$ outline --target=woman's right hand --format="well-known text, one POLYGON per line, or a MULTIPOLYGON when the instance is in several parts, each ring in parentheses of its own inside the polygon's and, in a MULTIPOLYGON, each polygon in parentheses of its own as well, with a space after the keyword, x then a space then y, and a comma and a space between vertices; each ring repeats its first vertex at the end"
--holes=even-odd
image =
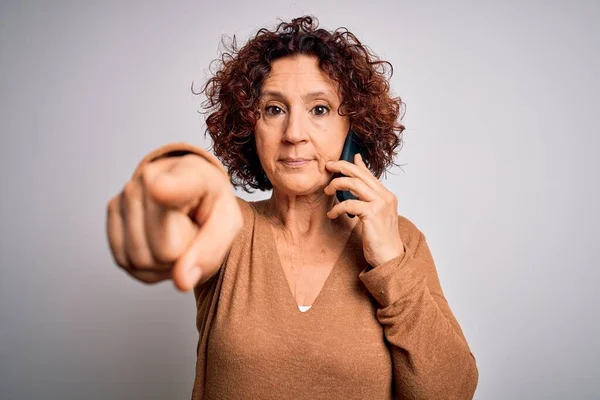
POLYGON ((234 239, 243 226, 242 213, 227 176, 214 165, 199 155, 189 154, 183 156, 162 158, 148 163, 141 168, 140 172, 126 184, 123 191, 109 201, 107 209, 107 235, 115 263, 136 279, 149 284, 171 279, 179 290, 188 291, 217 272, 234 239))

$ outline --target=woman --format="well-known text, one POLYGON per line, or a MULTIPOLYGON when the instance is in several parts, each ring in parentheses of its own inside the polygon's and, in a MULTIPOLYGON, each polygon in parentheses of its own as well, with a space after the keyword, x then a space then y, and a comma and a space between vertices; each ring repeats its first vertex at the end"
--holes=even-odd
POLYGON ((122 192, 108 203, 107 232, 115 262, 137 279, 148 284, 171 278, 180 290, 195 290, 199 338, 193 398, 356 399, 472 399, 479 378, 475 359, 444 296, 425 237, 414 224, 397 213, 397 199, 378 179, 391 164, 404 127, 398 122, 401 99, 390 97, 385 65, 346 30, 330 32, 318 28, 309 16, 281 24, 273 31, 263 29, 242 48, 223 55, 221 68, 206 84, 207 131, 214 141, 214 152, 226 168, 206 150, 178 142, 157 149, 143 159, 122 192), (349 129, 355 130, 364 146, 364 159, 357 153, 353 163, 338 160, 349 129), (234 196, 232 186, 273 191, 269 200, 248 202, 234 196), (359 199, 337 202, 336 190, 348 190, 359 199))

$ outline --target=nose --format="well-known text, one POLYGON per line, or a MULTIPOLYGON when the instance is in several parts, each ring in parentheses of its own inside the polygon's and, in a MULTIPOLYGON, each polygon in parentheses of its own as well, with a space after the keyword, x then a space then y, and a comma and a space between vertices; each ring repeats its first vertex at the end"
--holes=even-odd
POLYGON ((308 133, 306 129, 306 118, 302 112, 295 112, 290 110, 288 117, 286 126, 284 128, 283 140, 289 143, 293 144, 300 143, 304 142, 308 140, 308 133))

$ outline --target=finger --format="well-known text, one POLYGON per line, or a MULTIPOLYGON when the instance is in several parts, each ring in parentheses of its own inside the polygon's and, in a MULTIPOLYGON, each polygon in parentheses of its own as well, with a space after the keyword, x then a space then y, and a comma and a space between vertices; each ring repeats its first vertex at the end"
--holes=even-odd
POLYGON ((197 233, 198 228, 196 224, 187 214, 175 209, 169 208, 156 203, 150 194, 146 194, 145 199, 146 239, 152 255, 156 263, 165 264, 174 263, 177 259, 181 257, 197 233))
POLYGON ((331 195, 335 194, 336 190, 349 191, 355 196, 364 201, 372 201, 377 197, 377 193, 366 184, 362 180, 358 178, 344 177, 338 177, 334 178, 324 190, 326 194, 331 195))
POLYGON ((145 229, 144 206, 141 182, 141 178, 139 177, 134 180, 128 182, 124 189, 121 198, 121 211, 123 216, 125 237, 124 241, 126 254, 130 266, 136 268, 148 268, 153 266, 154 262, 146 238, 145 229))
POLYGON ((220 266, 233 240, 240 230, 243 223, 241 212, 234 196, 214 196, 220 199, 216 201, 212 198, 207 199, 207 204, 201 204, 200 210, 211 208, 207 216, 197 217, 203 222, 196 236, 187 251, 176 263, 173 270, 173 280, 176 287, 180 290, 187 291, 196 286, 203 276, 211 276, 220 266))
POLYGON ((354 159, 355 160, 354 162, 355 164, 363 167, 368 169, 368 168, 365 163, 363 159, 361 154, 360 153, 356 153, 354 159))
POLYGON ((331 210, 327 212, 327 216, 331 219, 334 219, 345 213, 351 214, 360 217, 364 217, 368 214, 369 208, 369 203, 359 200, 349 199, 336 204, 331 210))
MULTIPOLYGON (((196 155, 185 155, 187 156, 177 157, 166 169, 162 166, 163 169, 157 173, 151 170, 147 175, 145 182, 149 192, 158 203, 187 212, 197 204, 198 200, 211 190, 216 181, 220 182, 220 180, 211 179, 210 168, 211 167, 207 161, 196 155)), ((147 167, 151 168, 158 168, 161 166, 157 165, 147 167)))
MULTIPOLYGON (((385 186, 382 182, 378 180, 378 186, 379 190, 377 190, 378 195, 387 203, 391 203, 396 210, 397 207, 397 199, 395 195, 390 191, 385 186)), ((362 166, 368 170, 368 169, 360 153, 357 153, 355 157, 355 162, 362 166)))
POLYGON ((111 199, 107 208, 107 223, 106 228, 109 244, 113 258, 116 264, 123 268, 128 268, 128 262, 124 247, 124 226, 122 216, 120 210, 120 201, 121 194, 120 194, 111 199))
POLYGON ((376 178, 366 166, 357 165, 344 160, 337 161, 326 162, 326 168, 332 172, 337 172, 349 177, 354 177, 362 180, 375 191, 378 192, 385 188, 381 182, 376 178))
POLYGON ((138 280, 148 284, 152 284, 157 283, 164 280, 171 279, 172 274, 171 270, 167 271, 148 271, 142 270, 132 269, 127 271, 131 276, 138 280))

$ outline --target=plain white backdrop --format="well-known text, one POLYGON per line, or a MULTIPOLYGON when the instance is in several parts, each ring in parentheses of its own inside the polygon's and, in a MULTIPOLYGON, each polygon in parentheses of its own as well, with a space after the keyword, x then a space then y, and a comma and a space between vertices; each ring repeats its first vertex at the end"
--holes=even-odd
MULTIPOLYGON (((222 35, 236 35, 241 44, 261 27, 272 27, 281 20, 312 13, 327 30, 345 26, 394 67, 393 89, 406 103, 404 146, 396 161, 405 166, 391 170, 384 183, 399 197, 399 213, 413 221, 427 236, 447 298, 477 359, 480 377, 475 399, 598 399, 600 322, 596 292, 599 283, 600 193, 599 77, 600 3, 593 1, 462 1, 458 2, 358 1, 256 1, 251 2, 155 1, 0 1, 0 174, 1 178, 0 303, 0 399, 188 399, 192 390, 197 335, 193 294, 178 293, 169 281, 150 287, 134 281, 112 263, 104 230, 106 202, 120 191, 140 159, 150 150, 174 140, 209 147, 199 109, 202 98, 191 94, 190 85, 204 83, 222 35)), ((247 199, 266 198, 270 193, 240 194, 247 199)))

